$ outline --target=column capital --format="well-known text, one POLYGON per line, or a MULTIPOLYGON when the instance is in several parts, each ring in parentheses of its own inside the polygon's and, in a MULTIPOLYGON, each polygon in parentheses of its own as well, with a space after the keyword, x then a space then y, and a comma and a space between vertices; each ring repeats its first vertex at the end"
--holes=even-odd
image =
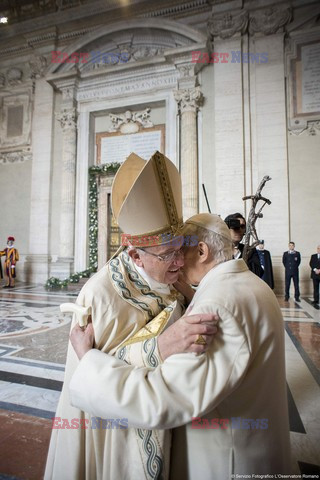
POLYGON ((58 121, 59 121, 63 131, 64 132, 71 129, 76 129, 77 127, 77 117, 76 108, 62 108, 61 112, 59 112, 55 114, 58 121))
POLYGON ((202 103, 203 95, 199 87, 193 87, 195 88, 175 90, 174 93, 174 97, 178 104, 179 108, 182 114, 187 111, 191 111, 196 112, 202 103))

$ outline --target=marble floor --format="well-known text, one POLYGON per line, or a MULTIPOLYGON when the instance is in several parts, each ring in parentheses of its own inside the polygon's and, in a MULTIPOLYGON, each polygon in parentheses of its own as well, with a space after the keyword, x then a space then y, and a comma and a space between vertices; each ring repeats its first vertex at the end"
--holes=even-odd
MULTIPOLYGON (((51 431, 51 419, 54 415, 62 385, 71 317, 60 314, 59 307, 61 303, 75 301, 80 285, 73 285, 65 291, 48 292, 38 285, 24 284, 18 283, 14 290, 0 289, 0 423, 1 427, 0 448, 0 480, 42 480, 51 431)), ((300 304, 293 301, 284 302, 283 298, 279 299, 285 323, 288 396, 289 403, 293 469, 299 478, 320 478, 320 308, 312 305, 312 298, 303 297, 300 304)))

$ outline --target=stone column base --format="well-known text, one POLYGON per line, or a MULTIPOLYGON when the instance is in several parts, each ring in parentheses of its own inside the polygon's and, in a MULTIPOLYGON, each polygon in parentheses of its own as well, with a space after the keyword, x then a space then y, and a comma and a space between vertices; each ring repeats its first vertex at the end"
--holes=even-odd
POLYGON ((31 283, 40 283, 45 284, 45 283, 49 277, 50 265, 52 259, 50 255, 28 255, 25 257, 24 268, 24 277, 26 282, 31 283))
POLYGON ((57 261, 52 261, 50 265, 50 277, 56 277, 60 279, 58 280, 62 280, 67 278, 72 274, 74 273, 74 258, 72 257, 59 257, 55 260, 57 261))

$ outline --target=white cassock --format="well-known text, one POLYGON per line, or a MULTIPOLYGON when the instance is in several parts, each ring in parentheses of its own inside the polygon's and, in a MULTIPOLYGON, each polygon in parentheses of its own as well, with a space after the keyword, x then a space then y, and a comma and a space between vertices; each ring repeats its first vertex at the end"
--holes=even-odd
MULTIPOLYGON (((123 424, 127 423, 124 417, 113 417, 108 413, 102 417, 103 421, 86 413, 81 409, 71 406, 69 395, 69 382, 79 362, 71 344, 69 344, 64 384, 56 414, 55 426, 70 426, 70 428, 55 428, 52 433, 44 480, 136 480, 167 479, 171 441, 171 431, 151 431, 144 429, 128 429, 112 428, 111 419, 124 419, 123 424), (80 425, 80 420, 85 423, 83 429, 80 425)), ((149 278, 142 269, 137 269, 126 252, 122 252, 119 256, 113 259, 86 283, 78 296, 77 304, 92 307, 92 320, 94 327, 96 348, 135 365, 154 367, 161 362, 156 339, 163 329, 183 314, 178 299, 182 297, 167 285, 160 284, 149 278)), ((82 387, 90 388, 87 377, 82 387)))
POLYGON ((192 301, 192 313, 218 313, 220 318, 219 329, 207 353, 199 356, 191 354, 179 354, 171 356, 155 369, 137 368, 124 364, 120 360, 93 349, 84 356, 77 368, 70 384, 71 403, 92 414, 102 416, 108 414, 128 417, 130 426, 149 429, 174 428, 171 457, 171 480, 230 480, 231 475, 290 473, 288 413, 285 374, 283 318, 275 295, 265 282, 249 271, 243 259, 227 261, 215 267, 203 278, 192 301), (224 419, 228 420, 227 428, 205 429, 194 429, 191 422, 193 417, 206 417, 210 426, 213 418, 215 425, 224 419))

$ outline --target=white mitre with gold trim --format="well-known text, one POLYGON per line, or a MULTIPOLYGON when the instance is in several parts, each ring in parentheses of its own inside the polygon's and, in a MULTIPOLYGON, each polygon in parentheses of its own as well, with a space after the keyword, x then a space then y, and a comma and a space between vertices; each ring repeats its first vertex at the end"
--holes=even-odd
POLYGON ((120 228, 128 238, 130 245, 141 245, 147 237, 153 237, 145 245, 158 245, 164 243, 177 234, 183 225, 182 204, 182 192, 181 179, 178 171, 174 164, 164 155, 157 151, 147 162, 133 152, 120 167, 115 177, 112 187, 112 193, 111 197, 113 214, 120 228))

